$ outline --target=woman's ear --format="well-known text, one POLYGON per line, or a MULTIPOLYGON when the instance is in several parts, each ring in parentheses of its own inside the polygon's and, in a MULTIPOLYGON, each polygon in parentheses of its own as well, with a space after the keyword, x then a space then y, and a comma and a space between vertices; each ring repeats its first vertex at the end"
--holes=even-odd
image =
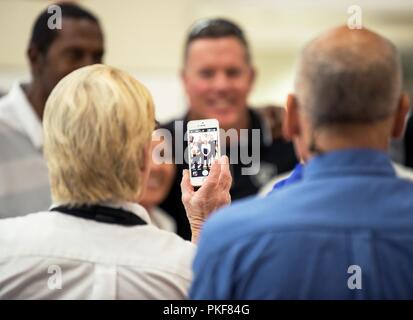
POLYGON ((392 131, 392 137, 397 139, 402 137, 403 136, 406 123, 406 119, 408 112, 409 114, 410 106, 410 102, 407 93, 402 93, 400 97, 398 105, 396 110, 395 115, 392 131))

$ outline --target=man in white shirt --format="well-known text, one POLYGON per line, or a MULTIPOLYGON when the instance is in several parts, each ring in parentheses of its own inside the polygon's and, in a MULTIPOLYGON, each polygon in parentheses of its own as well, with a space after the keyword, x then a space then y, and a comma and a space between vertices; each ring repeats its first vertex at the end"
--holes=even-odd
POLYGON ((101 62, 103 54, 103 36, 98 20, 93 14, 74 4, 59 4, 62 14, 62 29, 49 29, 48 20, 55 13, 48 13, 47 9, 40 14, 34 24, 27 52, 30 64, 32 80, 26 84, 15 83, 9 93, 0 99, 0 218, 19 216, 35 211, 47 209, 51 203, 50 189, 47 173, 47 168, 42 155, 42 148, 43 144, 41 123, 46 100, 52 90, 59 80, 72 71, 83 66, 101 62))
MULTIPOLYGON (((173 233, 161 230, 152 224, 149 213, 140 204, 144 189, 147 184, 151 165, 151 139, 154 126, 154 111, 153 102, 147 89, 131 76, 124 72, 107 66, 97 64, 74 71, 59 82, 47 100, 44 117, 44 150, 48 165, 53 203, 51 210, 31 214, 21 217, 0 220, 0 299, 185 299, 192 277, 191 269, 195 246, 173 233)), ((183 198, 192 228, 193 242, 197 241, 203 222, 212 211, 230 202, 231 177, 227 158, 223 157, 218 163, 214 163, 204 185, 196 193, 188 183, 188 172, 185 173, 183 198)))

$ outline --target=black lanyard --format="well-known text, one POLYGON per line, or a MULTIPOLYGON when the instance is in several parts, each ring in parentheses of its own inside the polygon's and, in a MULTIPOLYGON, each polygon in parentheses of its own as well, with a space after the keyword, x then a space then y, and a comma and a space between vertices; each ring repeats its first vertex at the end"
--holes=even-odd
POLYGON ((147 223, 142 219, 136 215, 131 212, 118 208, 114 208, 103 206, 96 205, 71 207, 63 205, 51 209, 50 211, 54 211, 78 217, 86 219, 94 220, 99 222, 129 226, 146 225, 147 223))

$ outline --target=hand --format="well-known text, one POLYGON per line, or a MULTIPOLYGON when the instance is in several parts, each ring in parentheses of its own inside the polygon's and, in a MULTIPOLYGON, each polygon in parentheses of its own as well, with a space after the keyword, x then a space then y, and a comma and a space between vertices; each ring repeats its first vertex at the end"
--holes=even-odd
POLYGON ((202 186, 196 191, 194 191, 194 187, 191 185, 188 170, 183 170, 183 177, 181 183, 182 197, 182 201, 184 205, 191 228, 192 234, 192 242, 196 243, 198 239, 202 226, 205 221, 214 211, 223 206, 230 204, 231 198, 229 191, 232 183, 232 179, 229 168, 229 161, 227 156, 223 156, 218 160, 214 160, 209 175, 205 180, 202 186))

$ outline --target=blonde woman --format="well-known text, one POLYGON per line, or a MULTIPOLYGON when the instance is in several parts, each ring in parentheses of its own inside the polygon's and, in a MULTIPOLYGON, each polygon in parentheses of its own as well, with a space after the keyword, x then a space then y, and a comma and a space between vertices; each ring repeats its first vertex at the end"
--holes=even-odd
MULTIPOLYGON (((191 267, 195 246, 172 233, 160 230, 153 225, 145 208, 133 201, 142 194, 150 172, 151 136, 154 126, 154 106, 148 90, 136 80, 125 72, 104 65, 95 65, 78 69, 61 80, 48 98, 44 115, 44 150, 49 170, 49 176, 54 204, 50 211, 36 213, 13 219, 5 219, 0 222, 0 299, 181 299, 186 297, 191 278, 191 267)), ((229 203, 228 193, 230 182, 227 159, 223 159, 221 166, 217 163, 211 172, 211 178, 196 194, 184 180, 184 198, 194 233, 193 242, 197 239, 201 227, 208 214, 218 207, 229 203)))

